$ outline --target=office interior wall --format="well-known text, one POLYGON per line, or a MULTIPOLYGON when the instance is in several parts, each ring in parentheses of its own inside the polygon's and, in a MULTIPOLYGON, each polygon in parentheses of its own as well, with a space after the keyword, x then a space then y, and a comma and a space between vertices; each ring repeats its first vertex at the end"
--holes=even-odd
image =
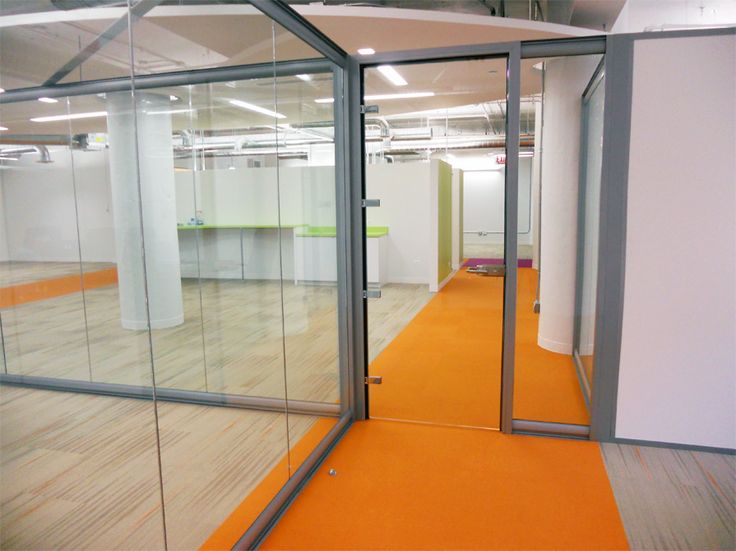
POLYGON ((369 208, 366 212, 368 226, 389 226, 387 259, 388 267, 387 278, 390 283, 428 283, 434 260, 431 254, 430 235, 431 229, 430 225, 431 217, 430 187, 431 179, 430 163, 423 162, 393 164, 366 164, 366 197, 381 200, 380 208, 369 208))
MULTIPOLYGON (((465 231, 475 233, 465 233, 466 243, 481 243, 504 244, 504 200, 505 170, 464 171, 464 187, 463 210, 465 231), (490 235, 480 236, 476 232, 489 232, 490 235)), ((524 245, 532 245, 532 170, 533 158, 521 157, 519 164, 518 243, 524 245)))
POLYGON ((577 223, 581 97, 600 60, 600 55, 550 59, 545 62, 544 125, 542 149, 541 217, 540 288, 539 346, 554 352, 572 354, 572 348, 575 296, 577 223))
POLYGON ((333 166, 241 168, 176 173, 177 222, 186 225, 195 209, 195 196, 202 221, 207 225, 249 224, 278 225, 280 215, 281 225, 294 225, 335 226, 335 211, 334 196, 335 178, 333 166), (192 183, 194 179, 194 194, 192 183))
POLYGON ((453 216, 452 201, 453 197, 452 190, 452 167, 448 163, 439 160, 431 162, 436 164, 436 178, 437 186, 436 190, 437 204, 436 218, 437 222, 438 245, 437 250, 437 284, 441 285, 452 272, 452 240, 453 216))
POLYGON ((736 3, 731 0, 686 1, 680 0, 627 0, 610 31, 617 33, 669 30, 679 28, 729 24, 736 24, 736 3))
POLYGON ((38 156, 34 154, 23 155, 13 166, 0 171, 4 201, 8 259, 18 261, 78 261, 80 244, 87 262, 115 262, 115 251, 109 179, 107 173, 107 153, 103 151, 71 151, 61 148, 50 148, 52 164, 37 164, 38 156), (74 188, 76 184, 79 227, 79 245, 77 236, 74 188), (75 168, 72 172, 72 155, 75 168))
POLYGON ((736 188, 736 37, 726 36, 640 40, 634 46, 633 90, 628 192, 625 286, 616 429, 616 437, 729 448, 736 448, 736 188))
POLYGON ((453 168, 452 173, 452 258, 451 256, 452 268, 455 270, 459 268, 463 258, 463 184, 464 174, 462 170, 453 168))

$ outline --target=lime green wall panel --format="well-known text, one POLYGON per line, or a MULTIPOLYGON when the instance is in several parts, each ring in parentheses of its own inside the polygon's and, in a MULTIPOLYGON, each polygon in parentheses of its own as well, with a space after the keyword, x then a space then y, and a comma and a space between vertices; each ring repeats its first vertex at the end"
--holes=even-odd
POLYGON ((437 284, 441 283, 452 271, 451 259, 452 257, 452 166, 440 160, 438 170, 438 279, 437 284))

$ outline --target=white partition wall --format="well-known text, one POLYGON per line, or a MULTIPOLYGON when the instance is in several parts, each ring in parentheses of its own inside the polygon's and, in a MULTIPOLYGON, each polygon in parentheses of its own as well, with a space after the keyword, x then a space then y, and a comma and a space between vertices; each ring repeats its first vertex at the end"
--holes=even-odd
POLYGON ((616 428, 616 437, 736 449, 736 154, 736 39, 733 34, 719 36, 641 40, 635 41, 626 238, 626 255, 623 318, 616 428))

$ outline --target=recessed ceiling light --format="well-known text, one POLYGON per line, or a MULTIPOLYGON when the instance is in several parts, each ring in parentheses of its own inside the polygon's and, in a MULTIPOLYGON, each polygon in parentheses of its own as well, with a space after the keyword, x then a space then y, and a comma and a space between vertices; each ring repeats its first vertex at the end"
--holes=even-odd
POLYGON ((171 95, 169 97, 170 101, 175 102, 180 100, 179 96, 171 95))
POLYGON ((107 116, 107 111, 99 111, 97 112, 93 112, 70 114, 64 115, 50 116, 31 118, 30 121, 35 122, 51 122, 67 120, 71 120, 88 118, 103 117, 107 116))
POLYGON ((54 98, 45 97, 41 97, 37 99, 39 100, 38 101, 45 103, 49 103, 50 104, 54 103, 58 103, 58 100, 54 98))
MULTIPOLYGON (((382 100, 407 99, 429 97, 435 96, 435 92, 409 92, 407 93, 381 94, 364 96, 364 100, 382 100)), ((320 98, 315 100, 315 103, 324 104, 334 102, 334 98, 320 98)))
POLYGON ((304 74, 297 74, 296 77, 303 81, 307 82, 312 80, 312 78, 310 75, 304 74))
POLYGON ((361 48, 357 50, 358 54, 363 55, 371 55, 375 54, 375 50, 372 48, 361 48))
POLYGON ((408 84, 406 80, 390 65, 381 65, 377 67, 379 72, 387 79, 396 86, 404 86, 408 84))
POLYGON ((239 107, 273 117, 280 119, 286 118, 286 116, 280 113, 257 106, 240 100, 229 100, 229 103, 235 106, 239 107))

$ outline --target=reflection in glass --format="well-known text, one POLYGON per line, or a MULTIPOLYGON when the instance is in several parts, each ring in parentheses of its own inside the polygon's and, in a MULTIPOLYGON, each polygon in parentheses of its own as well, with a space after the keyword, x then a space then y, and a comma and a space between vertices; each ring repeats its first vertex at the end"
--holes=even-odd
POLYGON ((583 111, 585 135, 583 137, 584 161, 584 174, 580 188, 583 195, 583 223, 582 234, 583 238, 582 259, 582 278, 580 292, 580 311, 578 315, 578 341, 576 345, 577 356, 582 364, 589 388, 592 389, 593 377, 593 366, 598 256, 599 214, 602 157, 603 117, 605 88, 604 84, 605 78, 603 74, 596 80, 583 104, 583 111))
POLYGON ((523 231, 521 212, 522 203, 530 204, 530 234, 519 234, 514 390, 514 419, 585 426, 589 424, 589 410, 573 356, 573 338, 575 306, 577 215, 579 166, 570 153, 579 151, 580 137, 581 97, 595 71, 601 55, 524 60, 533 71, 522 71, 521 89, 529 93, 527 106, 522 101, 521 120, 522 124, 519 172, 520 233, 523 231), (524 128, 526 117, 533 117, 533 124, 526 124, 526 134, 524 128), (530 180, 531 188, 527 191, 523 183, 530 180))

